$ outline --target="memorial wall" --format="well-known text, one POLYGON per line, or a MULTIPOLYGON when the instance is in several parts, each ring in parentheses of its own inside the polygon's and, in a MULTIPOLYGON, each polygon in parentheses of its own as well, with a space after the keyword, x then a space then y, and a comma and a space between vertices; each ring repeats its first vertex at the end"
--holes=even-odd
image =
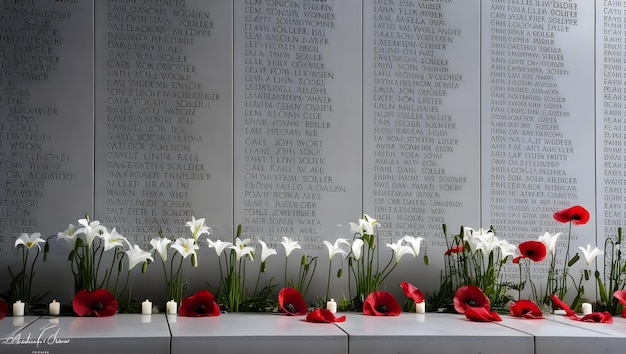
MULTIPOLYGON (((229 240, 240 223, 244 237, 263 240, 278 252, 265 279, 282 278, 284 250, 279 242, 287 235, 303 246, 293 254, 320 258, 312 290, 325 286, 329 255, 322 241, 351 237, 348 224, 366 213, 380 221, 381 247, 408 235, 424 238, 420 259, 404 259, 389 281, 388 288, 395 292, 399 280, 408 280, 429 293, 437 289, 446 243, 441 224, 448 224, 448 239, 463 225, 476 229, 493 225, 499 237, 516 244, 548 233, 569 231, 551 217, 555 211, 578 204, 591 211, 591 222, 572 231, 573 246, 598 245, 624 223, 622 185, 625 180, 622 149, 624 69, 624 1, 550 0, 444 0, 244 0, 240 1, 160 0, 58 2, 4 1, 0 18, 0 185, 0 266, 4 269, 16 261, 12 254, 14 240, 23 232, 54 236, 87 213, 148 251, 159 230, 172 239, 189 234, 185 223, 193 218, 205 218, 213 239, 229 240), (428 267, 420 260, 425 253, 431 258, 428 267)), ((200 241, 200 265, 188 273, 195 289, 218 277, 218 263, 204 236, 200 241)), ((51 241, 51 264, 43 273, 57 272, 64 282, 71 283, 66 244, 51 241)), ((149 269, 147 275, 137 275, 139 297, 152 290, 160 269, 149 269)), ((53 295, 69 299, 72 289, 54 289, 53 295)), ((517 281, 518 268, 506 267, 506 276, 517 281)), ((345 277, 337 291, 335 298, 347 293, 345 277)), ((543 279, 546 270, 538 266, 535 276, 543 279)))

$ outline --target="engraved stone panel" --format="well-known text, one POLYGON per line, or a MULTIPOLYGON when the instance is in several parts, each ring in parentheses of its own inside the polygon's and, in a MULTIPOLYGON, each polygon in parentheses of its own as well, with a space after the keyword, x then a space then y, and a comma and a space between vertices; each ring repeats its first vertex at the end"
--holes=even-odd
POLYGON ((624 192, 626 192, 626 173, 624 161, 625 150, 624 145, 624 132, 626 128, 626 122, 624 118, 624 101, 626 70, 623 57, 625 45, 623 38, 625 28, 624 21, 626 14, 623 1, 612 1, 597 4, 596 11, 596 21, 598 28, 596 32, 596 96, 596 159, 598 168, 596 173, 598 221, 597 226, 597 243, 601 246, 606 236, 616 238, 618 227, 626 226, 626 214, 624 214, 624 192))
MULTIPOLYGON (((483 22, 483 58, 482 113, 483 198, 484 226, 494 225, 500 237, 516 244, 528 240, 535 240, 546 232, 562 232, 557 245, 557 260, 563 261, 569 228, 553 219, 553 212, 576 205, 584 206, 591 214, 591 221, 586 225, 572 228, 570 257, 577 251, 577 247, 596 243, 593 228, 596 218, 594 207, 594 144, 589 132, 593 131, 593 52, 593 3, 584 1, 524 2, 493 0, 483 7, 483 17, 491 20, 483 22)), ((545 280, 548 261, 536 266, 535 280, 545 280)), ((508 269, 510 281, 519 281, 519 270, 517 266, 508 269)), ((576 267, 582 268, 585 262, 579 262, 576 267)))
POLYGON ((327 250, 321 241, 338 238, 336 225, 356 220, 361 212, 361 139, 360 32, 360 1, 281 1, 247 0, 235 3, 235 101, 235 159, 235 222, 243 224, 246 235, 263 239, 281 255, 284 251, 279 243, 283 236, 290 236, 303 247, 295 253, 321 257, 318 273, 325 274, 322 264, 327 264, 327 250))
MULTIPOLYGON (((98 2, 96 12, 96 178, 95 189, 97 218, 108 227, 117 227, 120 233, 146 250, 150 249, 149 241, 157 236, 161 227, 165 236, 172 239, 191 234, 185 223, 193 218, 204 218, 214 234, 232 235, 232 97, 231 72, 232 68, 231 11, 230 1, 205 1, 177 0, 153 4, 130 1, 98 2)), ((200 240, 202 253, 208 253, 205 240, 200 240)), ((204 278, 193 282, 200 286, 204 283, 204 278)))
MULTIPOLYGON (((441 225, 447 223, 455 232, 460 225, 473 226, 479 221, 479 189, 472 187, 479 183, 479 98, 479 27, 475 19, 480 12, 475 3, 465 1, 439 2, 414 0, 400 2, 368 1, 365 11, 364 53, 364 210, 381 222, 381 244, 394 242, 406 235, 423 237, 424 253, 430 252, 433 263, 427 270, 443 268, 442 255, 447 248, 441 225)), ((420 286, 432 291, 438 282, 438 271, 429 273, 428 279, 420 278, 420 286)), ((412 269, 426 269, 419 254, 420 261, 403 260, 403 264, 412 269)))
MULTIPOLYGON (((0 184, 0 267, 4 269, 16 261, 12 254, 15 238, 21 234, 39 232, 46 238, 63 230, 78 216, 91 212, 93 200, 91 191, 93 178, 92 164, 93 158, 93 111, 92 46, 93 38, 91 15, 93 9, 90 2, 69 2, 60 4, 21 1, 3 3, 0 18, 0 184)), ((42 292, 50 289, 50 283, 37 284, 42 292)), ((50 251, 57 254, 62 245, 53 244, 50 251)), ((51 257, 50 262, 56 266, 55 257, 51 257)), ((45 269, 38 275, 45 277, 45 269)), ((63 275, 59 275, 59 281, 64 281, 63 275)))

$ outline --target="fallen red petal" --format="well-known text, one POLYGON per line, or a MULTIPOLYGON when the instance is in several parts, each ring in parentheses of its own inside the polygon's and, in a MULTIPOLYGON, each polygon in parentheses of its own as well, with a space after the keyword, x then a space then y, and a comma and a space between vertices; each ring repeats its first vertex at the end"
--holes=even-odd
POLYGON ((586 322, 603 323, 613 323, 613 318, 612 316, 609 312, 605 311, 603 312, 594 312, 590 314, 586 315, 581 318, 580 317, 580 321, 586 322))
POLYGON ((336 317, 331 311, 322 308, 318 308, 313 311, 307 314, 306 319, 307 322, 321 323, 325 323, 344 322, 347 316, 336 317))
POLYGON ((477 322, 487 322, 502 321, 501 317, 495 312, 491 311, 482 307, 468 307, 464 313, 467 319, 477 322))

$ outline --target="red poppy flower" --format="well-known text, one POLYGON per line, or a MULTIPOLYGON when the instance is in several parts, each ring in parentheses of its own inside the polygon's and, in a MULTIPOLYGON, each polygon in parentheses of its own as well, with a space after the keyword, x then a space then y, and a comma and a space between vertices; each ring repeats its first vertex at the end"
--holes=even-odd
POLYGON ((485 310, 490 310, 490 301, 480 288, 476 286, 472 285, 466 285, 459 288, 456 292, 453 300, 456 311, 460 313, 465 313, 468 308, 473 307, 477 307, 487 309, 485 310))
POLYGON ((307 314, 306 319, 307 322, 322 323, 326 323, 343 322, 346 320, 346 316, 337 317, 329 310, 321 308, 318 308, 313 311, 307 314))
POLYGON ((220 309, 212 293, 203 289, 190 296, 183 299, 179 311, 180 316, 192 317, 215 316, 220 316, 220 309))
POLYGON ((463 251, 463 245, 455 245, 451 248, 445 251, 444 255, 449 255, 453 253, 462 253, 463 251))
POLYGON ((553 307, 562 309, 566 312, 566 316, 570 316, 568 317, 575 316, 576 318, 576 312, 570 309, 570 308, 567 304, 562 301, 554 294, 553 293, 550 297, 553 303, 553 307))
POLYGON ((582 225, 586 224, 589 220, 590 216, 589 212, 582 206, 574 206, 569 208, 558 211, 553 216, 556 221, 563 223, 571 222, 576 225, 582 225))
POLYGON ((103 289, 98 289, 94 291, 81 290, 75 294, 72 304, 74 312, 79 316, 90 316, 101 317, 112 316, 117 312, 118 304, 113 294, 107 290, 103 289))
POLYGON ((400 306, 392 294, 386 291, 375 291, 367 296, 363 305, 363 312, 365 315, 384 316, 399 316, 402 311, 400 306))
POLYGON ((519 300, 510 305, 510 315, 517 317, 523 317, 529 319, 544 319, 542 313, 537 304, 532 301, 528 300, 519 300))
POLYGON ((540 241, 531 240, 523 242, 519 245, 521 256, 516 257, 513 259, 513 263, 517 264, 521 258, 528 258, 535 262, 541 261, 545 258, 547 253, 547 249, 544 243, 540 241))
POLYGON ((472 321, 479 322, 487 322, 502 321, 501 317, 497 313, 483 307, 468 307, 465 312, 466 318, 472 321))
POLYGON ((289 315, 301 316, 307 314, 307 307, 306 303, 304 299, 297 289, 293 288, 282 288, 278 295, 278 299, 280 308, 289 315))
POLYGON ((584 322, 605 323, 613 323, 613 318, 612 316, 609 312, 606 311, 602 312, 594 312, 590 314, 584 316, 579 320, 584 322))
POLYGON ((6 317, 9 311, 9 306, 7 302, 2 299, 0 299, 0 320, 6 317))
MULTIPOLYGON (((613 296, 624 306, 626 306, 626 295, 626 290, 618 290, 614 292, 613 296)), ((623 311, 622 312, 622 317, 626 317, 626 307, 625 307, 623 311)))
POLYGON ((405 295, 417 303, 420 303, 424 301, 424 294, 417 288, 411 284, 407 282, 403 281, 400 285, 405 295))

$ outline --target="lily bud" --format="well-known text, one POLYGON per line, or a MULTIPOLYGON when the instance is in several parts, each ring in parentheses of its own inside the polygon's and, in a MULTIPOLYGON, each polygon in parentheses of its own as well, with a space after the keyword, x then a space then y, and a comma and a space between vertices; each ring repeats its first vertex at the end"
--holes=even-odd
POLYGON ((305 255, 303 255, 301 259, 301 265, 306 265, 308 264, 307 260, 307 256, 305 255))
POLYGON ((191 263, 193 267, 198 267, 198 262, 197 255, 198 254, 195 253, 191 254, 191 263))
POLYGON ((620 227, 618 227, 617 231, 618 235, 617 244, 621 244, 622 236, 622 228, 620 227))
POLYGON ((570 267, 576 263, 579 259, 580 257, 578 253, 576 253, 574 257, 569 261, 567 265, 569 266, 567 267, 570 267))
POLYGON ((447 226, 444 222, 444 224, 442 224, 442 227, 444 235, 447 234, 447 226))
POLYGON ((425 254, 424 257, 424 261, 425 265, 430 265, 430 261, 428 255, 425 254))
POLYGON ((242 232, 242 226, 240 223, 237 228, 236 236, 237 238, 240 237, 240 236, 242 232))
POLYGON ((341 268, 339 268, 337 272, 337 278, 341 278, 343 274, 343 269, 341 268))
POLYGON ((148 263, 147 261, 142 264, 142 268, 141 272, 144 273, 148 272, 147 271, 148 263))
POLYGON ((123 270, 124 269, 122 260, 123 258, 119 260, 118 263, 118 272, 122 272, 123 270))
POLYGON ((585 269, 584 272, 584 276, 586 281, 588 281, 590 277, 590 273, 589 275, 590 271, 587 269, 585 269))

